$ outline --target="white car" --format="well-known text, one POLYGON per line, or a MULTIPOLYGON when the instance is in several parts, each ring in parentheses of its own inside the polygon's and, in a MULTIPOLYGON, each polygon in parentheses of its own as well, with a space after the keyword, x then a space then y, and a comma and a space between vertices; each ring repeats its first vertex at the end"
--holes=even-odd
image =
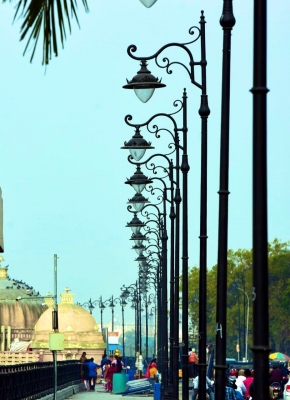
POLYGON ((286 384, 285 383, 283 394, 283 400, 290 400, 290 378, 286 384))

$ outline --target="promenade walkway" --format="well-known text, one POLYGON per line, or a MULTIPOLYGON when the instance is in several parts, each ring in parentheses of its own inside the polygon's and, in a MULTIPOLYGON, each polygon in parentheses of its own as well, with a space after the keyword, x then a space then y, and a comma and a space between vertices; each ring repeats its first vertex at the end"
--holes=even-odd
MULTIPOLYGON (((120 394, 109 393, 105 391, 103 387, 99 384, 97 384, 96 387, 95 392, 86 391, 82 391, 75 394, 71 396, 66 398, 65 400, 127 400, 125 399, 132 400, 141 400, 146 398, 151 399, 153 399, 153 393, 152 395, 144 394, 123 396, 120 394)), ((181 386, 180 384, 179 399, 181 399, 181 386)), ((191 400, 191 391, 189 391, 189 399, 191 400)))
POLYGON ((153 395, 146 395, 142 394, 133 396, 132 395, 128 396, 123 396, 119 394, 109 393, 105 391, 103 387, 99 384, 97 384, 96 387, 95 392, 85 391, 81 391, 66 399, 64 400, 122 400, 126 399, 131 400, 139 400, 143 397, 149 398, 153 399, 153 395))

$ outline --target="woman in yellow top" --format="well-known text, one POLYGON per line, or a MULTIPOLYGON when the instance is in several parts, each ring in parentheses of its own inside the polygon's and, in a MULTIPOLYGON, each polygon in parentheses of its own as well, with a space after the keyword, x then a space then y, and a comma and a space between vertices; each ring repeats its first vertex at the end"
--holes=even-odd
POLYGON ((156 379, 156 374, 158 373, 157 366, 155 362, 153 362, 150 364, 149 375, 150 373, 150 378, 156 379))

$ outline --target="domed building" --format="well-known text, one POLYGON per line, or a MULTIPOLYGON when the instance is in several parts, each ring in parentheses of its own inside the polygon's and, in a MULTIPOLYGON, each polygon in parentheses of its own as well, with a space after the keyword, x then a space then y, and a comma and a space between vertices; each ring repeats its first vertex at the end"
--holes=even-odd
MULTIPOLYGON (((0 265, 0 312, 1 334, 1 352, 6 351, 10 348, 10 344, 16 339, 20 341, 29 342, 34 331, 34 327, 40 316, 47 308, 42 299, 37 299, 38 293, 31 287, 22 281, 11 279, 8 275, 8 267, 3 267, 0 265), (22 301, 18 299, 23 298, 22 301)), ((5 260, 0 255, 0 263, 5 260)))
MULTIPOLYGON (((98 324, 90 313, 80 305, 75 304, 73 300, 74 294, 69 293, 70 289, 66 288, 64 293, 61 294, 61 301, 58 305, 58 331, 64 334, 64 350, 58 352, 58 360, 71 359, 79 359, 84 350, 87 354, 87 358, 94 357, 95 361, 99 362, 106 347, 102 334, 99 330, 98 324)), ((41 315, 35 326, 35 330, 30 347, 34 352, 39 352, 42 356, 43 361, 52 361, 52 354, 49 348, 49 334, 53 332, 52 323, 53 299, 44 299, 49 308, 41 315)))

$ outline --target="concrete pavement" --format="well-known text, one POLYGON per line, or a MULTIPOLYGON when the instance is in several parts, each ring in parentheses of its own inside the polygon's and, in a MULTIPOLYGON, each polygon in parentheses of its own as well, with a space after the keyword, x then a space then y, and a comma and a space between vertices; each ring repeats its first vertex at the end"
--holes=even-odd
POLYGON ((142 394, 134 396, 130 395, 131 396, 123 396, 120 394, 115 394, 113 393, 111 394, 105 391, 103 387, 99 384, 97 384, 95 390, 95 392, 85 391, 81 391, 71 396, 66 398, 65 400, 123 400, 127 398, 130 400, 140 400, 141 397, 153 398, 153 394, 151 395, 146 395, 142 394))

